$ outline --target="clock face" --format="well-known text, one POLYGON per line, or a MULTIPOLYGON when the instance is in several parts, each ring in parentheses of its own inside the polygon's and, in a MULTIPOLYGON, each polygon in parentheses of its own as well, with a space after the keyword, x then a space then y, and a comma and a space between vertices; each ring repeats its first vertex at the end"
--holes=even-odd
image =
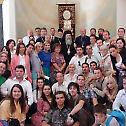
POLYGON ((63 13, 63 18, 67 20, 69 20, 71 16, 71 14, 69 10, 65 10, 63 13))

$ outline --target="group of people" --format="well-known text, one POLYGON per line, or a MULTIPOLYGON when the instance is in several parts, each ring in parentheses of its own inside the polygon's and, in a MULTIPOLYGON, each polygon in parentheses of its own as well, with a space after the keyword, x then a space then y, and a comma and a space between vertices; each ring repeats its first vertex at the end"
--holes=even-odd
MULTIPOLYGON (((125 28, 119 28, 117 32, 117 37, 111 37, 109 31, 99 27, 97 34, 95 27, 90 29, 90 36, 86 35, 86 28, 80 28, 80 35, 74 39, 71 31, 64 31, 60 29, 56 32, 55 28, 50 28, 50 32, 45 28, 36 27, 34 33, 32 30, 28 30, 26 36, 16 42, 12 39, 10 39, 6 42, 6 46, 2 47, 0 53, 0 126, 3 124, 11 125, 14 119, 18 120, 19 126, 24 126, 26 121, 27 120, 31 119, 33 126, 107 126, 106 123, 109 116, 106 114, 115 109, 122 111, 126 111, 126 43, 124 38, 125 34, 125 28)), ((119 126, 118 122, 114 117, 108 126, 114 125, 119 126)))

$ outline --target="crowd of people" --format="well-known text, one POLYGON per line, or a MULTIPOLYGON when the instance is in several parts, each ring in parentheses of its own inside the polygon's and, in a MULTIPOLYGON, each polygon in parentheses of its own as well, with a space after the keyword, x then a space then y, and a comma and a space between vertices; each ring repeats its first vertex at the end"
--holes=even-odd
MULTIPOLYGON (((16 126, 24 126, 28 120, 31 120, 33 126, 107 126, 108 113, 115 109, 126 112, 126 54, 125 29, 121 27, 117 31, 117 37, 111 37, 109 31, 99 27, 98 31, 94 28, 90 28, 90 35, 88 36, 85 28, 80 28, 80 35, 74 38, 72 32, 68 30, 64 31, 61 29, 50 28, 50 32, 45 28, 36 27, 35 31, 31 30, 27 30, 27 35, 16 41, 10 38, 6 43, 6 46, 1 47, 0 56, 0 126, 6 125, 10 126, 16 124, 16 126)), ((117 120, 113 118, 108 126, 120 126, 117 120)))

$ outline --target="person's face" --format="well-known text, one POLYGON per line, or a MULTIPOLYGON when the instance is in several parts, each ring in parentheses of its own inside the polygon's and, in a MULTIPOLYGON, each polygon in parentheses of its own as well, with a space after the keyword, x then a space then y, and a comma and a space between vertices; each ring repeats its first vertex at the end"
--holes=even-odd
POLYGON ((7 58, 7 54, 3 53, 2 55, 1 53, 0 61, 5 62, 6 62, 8 57, 7 58))
POLYGON ((123 82, 123 87, 126 92, 126 79, 124 77, 123 82))
POLYGON ((97 47, 100 48, 103 44, 102 40, 97 40, 97 47))
POLYGON ((27 36, 33 36, 33 31, 32 30, 28 30, 27 32, 27 36))
POLYGON ((113 89, 115 85, 114 84, 112 81, 113 80, 108 80, 107 85, 108 89, 113 89))
POLYGON ((53 37, 55 34, 55 29, 51 29, 50 32, 50 33, 53 37))
POLYGON ((99 70, 94 70, 94 75, 95 75, 97 79, 99 79, 103 76, 101 71, 98 69, 99 70))
POLYGON ((44 83, 42 79, 39 79, 37 82, 38 88, 41 89, 42 89, 44 83))
POLYGON ((34 49, 32 45, 29 45, 27 49, 28 53, 32 53, 33 49, 34 49))
POLYGON ((120 38, 124 38, 125 33, 124 30, 125 29, 119 29, 118 31, 118 35, 120 38))
POLYGON ((118 53, 117 49, 113 48, 110 48, 109 50, 111 55, 114 57, 116 57, 118 53))
POLYGON ((94 70, 98 67, 97 66, 95 63, 91 63, 90 66, 91 69, 94 70))
POLYGON ((116 42, 117 48, 122 49, 124 45, 122 41, 123 40, 119 40, 116 42))
POLYGON ((51 42, 51 36, 50 35, 46 35, 45 37, 45 41, 50 42, 51 42))
POLYGON ((35 45, 35 41, 34 40, 30 40, 30 44, 35 45))
POLYGON ((20 98, 22 94, 19 88, 15 87, 14 87, 12 92, 12 96, 14 99, 15 100, 19 100, 19 98, 20 98))
POLYGON ((106 40, 108 40, 110 37, 108 33, 109 32, 103 32, 103 38, 106 40))
POLYGON ((16 78, 18 79, 22 79, 24 75, 24 73, 23 69, 16 68, 15 73, 16 78))
POLYGON ((107 49, 103 48, 100 48, 100 53, 103 55, 101 56, 105 56, 108 52, 107 49))
POLYGON ((65 39, 68 40, 72 40, 72 38, 71 34, 66 34, 65 39))
POLYGON ((82 29, 84 28, 80 29, 81 36, 85 36, 86 34, 86 29, 82 29))
POLYGON ((63 34, 63 32, 59 31, 58 34, 59 38, 62 38, 63 34))
POLYGON ((96 35, 96 31, 93 29, 91 30, 90 31, 90 35, 96 35))
POLYGON ((64 106, 64 102, 65 100, 64 94, 57 94, 56 96, 56 100, 57 106, 64 106))
POLYGON ((41 44, 39 44, 37 45, 35 50, 38 52, 42 51, 41 50, 41 44))
POLYGON ((50 44, 48 43, 47 42, 44 46, 44 50, 48 50, 46 51, 50 50, 50 44))
POLYGON ((76 51, 78 56, 84 55, 83 54, 83 49, 81 48, 77 48, 76 51))
POLYGON ((86 49, 87 55, 93 54, 93 50, 92 50, 91 46, 86 46, 86 49))
POLYGON ((35 32, 37 36, 40 36, 41 34, 41 30, 40 29, 36 29, 35 32))
POLYGON ((12 40, 9 45, 9 49, 13 49, 14 45, 14 42, 12 40))
POLYGON ((83 87, 85 83, 85 81, 84 77, 80 76, 78 76, 77 82, 79 86, 79 87, 83 87))
POLYGON ((68 68, 70 74, 72 71, 72 74, 75 70, 75 65, 74 64, 70 64, 68 68))
POLYGON ((106 119, 106 115, 102 113, 96 113, 94 114, 95 118, 95 120, 99 125, 99 123, 102 124, 104 123, 106 119))
POLYGON ((89 68, 87 64, 83 64, 82 67, 82 69, 85 74, 88 73, 89 73, 89 68))
POLYGON ((61 48, 62 47, 59 46, 55 47, 54 51, 57 53, 60 53, 61 49, 61 48))
POLYGON ((25 50, 25 46, 24 45, 20 45, 19 52, 19 53, 24 54, 25 50))
POLYGON ((47 35, 47 31, 43 29, 41 31, 41 36, 43 36, 47 35))
POLYGON ((93 36, 91 36, 90 39, 91 44, 95 44, 96 42, 96 38, 93 36))
POLYGON ((58 82, 58 84, 62 84, 64 80, 64 77, 62 73, 57 73, 56 78, 56 79, 58 82))
POLYGON ((103 30, 101 29, 99 29, 98 32, 99 35, 103 35, 103 30))
POLYGON ((72 97, 75 97, 77 94, 77 88, 75 86, 71 86, 69 89, 69 92, 72 97))
POLYGON ((4 73, 6 69, 6 65, 4 63, 0 63, 0 75, 4 74, 4 73))
POLYGON ((43 91, 43 92, 45 95, 46 96, 50 96, 51 90, 52 89, 48 86, 44 86, 43 91))

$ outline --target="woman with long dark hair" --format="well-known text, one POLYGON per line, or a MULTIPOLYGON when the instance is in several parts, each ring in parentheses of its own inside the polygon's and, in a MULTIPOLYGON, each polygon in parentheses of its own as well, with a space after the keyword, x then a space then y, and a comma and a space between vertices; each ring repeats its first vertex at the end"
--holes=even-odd
POLYGON ((49 111, 51 107, 52 101, 52 93, 51 86, 48 84, 44 84, 42 90, 42 95, 41 100, 40 98, 37 102, 37 112, 36 113, 32 115, 32 122, 34 126, 42 126, 42 119, 46 116, 49 111))
POLYGON ((24 95, 23 88, 20 86, 22 85, 16 84, 12 87, 10 94, 10 97, 7 99, 3 100, 3 101, 0 106, 0 120, 4 120, 8 121, 10 118, 14 118, 19 120, 21 126, 24 126, 25 119, 26 113, 26 103, 24 95))
POLYGON ((24 43, 18 43, 17 46, 16 50, 16 54, 12 57, 11 62, 11 76, 14 77, 15 75, 15 67, 18 65, 23 65, 25 67, 26 71, 24 77, 25 75, 25 78, 31 82, 32 81, 31 78, 30 63, 29 57, 30 56, 26 55, 26 48, 24 43))

